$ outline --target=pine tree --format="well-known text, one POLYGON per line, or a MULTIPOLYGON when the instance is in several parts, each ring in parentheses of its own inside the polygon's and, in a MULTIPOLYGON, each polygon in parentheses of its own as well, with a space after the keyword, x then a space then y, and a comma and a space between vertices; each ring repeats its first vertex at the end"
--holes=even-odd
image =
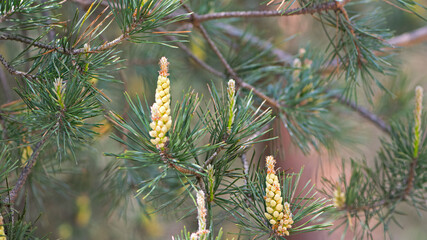
MULTIPOLYGON (((224 0, 189 1, 167 0, 69 0, 5 0, 0 3, 0 78, 1 82, 0 111, 0 239, 89 238, 101 239, 130 238, 145 239, 146 233, 124 235, 90 219, 112 217, 130 222, 136 211, 144 219, 156 214, 197 220, 197 227, 188 226, 168 239, 225 239, 231 236, 244 239, 282 239, 309 232, 333 231, 344 226, 343 235, 353 235, 355 239, 375 239, 375 230, 381 228, 386 239, 393 237, 388 230, 399 225, 402 202, 421 214, 427 210, 426 198, 427 170, 426 116, 423 112, 423 88, 418 86, 414 89, 401 73, 397 48, 423 41, 427 33, 426 27, 395 37, 385 23, 387 11, 405 12, 420 21, 425 20, 426 8, 413 0, 385 1, 326 1, 310 0, 288 1, 281 0, 232 2, 224 0), (280 162, 284 149, 271 147, 282 137, 278 128, 283 127, 292 139, 292 147, 308 154, 336 156, 340 145, 351 144, 351 151, 358 150, 354 143, 360 137, 347 131, 345 114, 355 112, 382 132, 376 157, 342 157, 339 180, 324 176, 322 188, 301 180, 303 169, 287 169, 287 160, 280 162), (290 54, 281 49, 277 21, 297 15, 316 23, 326 42, 300 43, 290 54), (128 80, 136 70, 144 81, 138 96, 128 80), (57 211, 69 216, 76 214, 73 225, 55 220, 57 211), (88 233, 97 228, 102 229, 95 237, 88 233), (229 224, 239 227, 229 234, 229 224), (44 227, 47 219, 54 227, 44 227)), ((131 224, 126 224, 122 232, 130 232, 131 224)))

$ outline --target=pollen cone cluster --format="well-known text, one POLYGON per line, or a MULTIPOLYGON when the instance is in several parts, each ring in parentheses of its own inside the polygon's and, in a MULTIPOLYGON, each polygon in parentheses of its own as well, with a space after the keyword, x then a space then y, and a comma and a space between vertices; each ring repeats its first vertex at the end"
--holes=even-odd
POLYGON ((288 229, 292 227, 293 221, 289 203, 286 202, 282 205, 283 199, 281 195, 280 184, 277 177, 275 169, 275 160, 272 155, 266 158, 267 173, 266 184, 266 194, 265 198, 266 204, 266 211, 265 215, 271 225, 273 230, 275 230, 278 235, 282 236, 286 235, 286 236, 290 235, 288 229))
POLYGON ((346 199, 345 197, 345 193, 341 191, 341 189, 339 188, 334 191, 333 204, 336 208, 340 209, 340 208, 344 207, 346 199))
POLYGON ((162 57, 159 62, 160 68, 156 91, 155 96, 155 103, 151 107, 151 117, 152 121, 150 124, 152 131, 148 132, 152 138, 151 141, 159 149, 163 149, 169 138, 165 136, 167 132, 171 127, 172 122, 170 114, 170 82, 168 78, 168 62, 166 58, 162 57))

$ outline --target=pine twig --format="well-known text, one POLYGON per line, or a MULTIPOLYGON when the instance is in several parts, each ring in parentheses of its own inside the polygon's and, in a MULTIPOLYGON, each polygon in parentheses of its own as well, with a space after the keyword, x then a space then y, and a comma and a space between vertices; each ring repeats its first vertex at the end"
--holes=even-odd
POLYGON ((410 32, 399 35, 388 40, 388 44, 398 47, 403 47, 410 46, 421 43, 427 41, 427 26, 420 28, 410 32))
POLYGON ((20 71, 19 71, 14 68, 5 60, 1 54, 0 55, 0 61, 8 71, 10 74, 15 75, 16 75, 32 79, 36 78, 35 77, 35 75, 33 75, 20 71))
POLYGON ((214 159, 218 154, 222 148, 223 147, 219 147, 205 162, 203 166, 203 168, 206 168, 214 159))
POLYGON ((392 201, 397 200, 406 200, 409 195, 409 194, 413 187, 413 183, 415 175, 415 172, 417 164, 418 158, 414 158, 411 163, 409 171, 408 177, 405 184, 406 186, 404 190, 401 194, 400 196, 397 196, 391 199, 387 199, 385 200, 383 199, 374 203, 356 207, 350 206, 345 206, 341 209, 344 209, 349 212, 355 212, 366 211, 371 209, 375 209, 381 207, 385 207, 392 203, 392 201))
POLYGON ((162 151, 160 154, 162 161, 170 167, 175 169, 180 172, 184 174, 191 174, 197 176, 195 177, 200 177, 200 174, 197 173, 195 169, 190 169, 192 168, 187 169, 175 164, 171 161, 170 160, 166 153, 162 151))
POLYGON ((28 176, 31 172, 32 169, 35 164, 38 157, 47 140, 49 139, 50 135, 48 132, 45 132, 41 139, 35 146, 33 150, 33 152, 24 168, 23 169, 15 185, 8 195, 3 201, 4 204, 9 205, 13 205, 16 200, 21 189, 25 183, 28 176))
MULTIPOLYGON (((343 16, 348 23, 348 27, 350 32, 353 37, 352 41, 355 47, 357 52, 357 56, 358 66, 360 68, 362 68, 362 64, 363 58, 360 48, 356 41, 357 37, 357 35, 355 31, 353 26, 350 24, 352 23, 348 14, 345 8, 343 7, 351 0, 346 0, 344 1, 336 1, 337 11, 337 12, 340 11, 343 16)), ((338 29, 338 24, 337 27, 338 29)))
POLYGON ((367 109, 363 107, 358 105, 339 94, 334 94, 332 97, 336 99, 341 103, 349 107, 358 113, 360 113, 358 114, 371 122, 384 132, 390 135, 391 134, 391 130, 389 125, 387 124, 381 119, 378 116, 371 112, 367 109))
POLYGON ((249 183, 248 182, 249 166, 245 153, 244 153, 240 156, 243 167, 244 176, 245 180, 245 184, 249 183))
MULTIPOLYGON (((303 15, 310 14, 319 13, 331 10, 338 10, 338 6, 336 1, 331 1, 329 2, 323 3, 315 5, 308 7, 289 9, 285 11, 245 11, 223 12, 211 13, 197 16, 197 21, 200 23, 206 21, 219 19, 230 18, 254 18, 265 17, 286 16, 303 15)), ((195 13, 189 17, 194 19, 195 13)))
POLYGON ((139 19, 138 21, 133 22, 129 28, 121 35, 115 39, 109 42, 106 42, 100 46, 92 48, 88 51, 87 49, 83 48, 79 48, 65 49, 61 47, 55 47, 57 46, 47 44, 30 39, 15 35, 7 34, 0 35, 0 40, 12 40, 22 42, 27 44, 31 44, 32 46, 47 50, 61 52, 59 53, 70 55, 77 55, 89 52, 92 53, 97 53, 109 50, 123 42, 129 39, 131 32, 136 29, 136 27, 140 24, 143 19, 139 19))
POLYGON ((294 62, 294 57, 290 54, 278 48, 275 48, 273 44, 269 41, 263 40, 258 37, 240 29, 228 24, 222 23, 217 23, 216 25, 221 29, 228 35, 235 38, 241 38, 245 41, 263 50, 269 50, 273 53, 272 54, 276 56, 278 60, 287 64, 290 65, 294 62))
MULTIPOLYGON (((186 47, 183 43, 179 42, 175 42, 176 45, 180 48, 192 59, 198 64, 202 67, 216 76, 223 78, 227 77, 221 72, 215 69, 199 58, 191 52, 191 50, 186 47)), ((166 35, 165 38, 171 41, 176 41, 177 39, 177 38, 171 35, 166 35)))
POLYGON ((410 165, 409 173, 408 177, 406 181, 406 187, 403 194, 402 199, 406 199, 406 198, 409 194, 413 187, 414 177, 415 179, 415 173, 418 161, 418 158, 413 158, 413 159, 410 165))
POLYGON ((222 63, 226 69, 227 71, 236 82, 237 86, 250 90, 256 95, 262 99, 265 100, 268 105, 278 110, 280 110, 280 106, 278 102, 271 98, 267 96, 256 88, 249 84, 245 82, 239 77, 237 75, 230 65, 228 63, 215 44, 203 26, 199 24, 195 24, 202 34, 210 46, 222 63))
MULTIPOLYGON (((213 41, 209 35, 206 30, 200 23, 198 20, 198 15, 193 12, 192 17, 192 24, 199 29, 203 36, 219 59, 230 75, 236 82, 237 86, 250 90, 256 95, 264 100, 272 107, 280 111, 280 106, 278 102, 270 98, 260 91, 251 85, 243 81, 235 72, 226 60, 213 41)), ((192 11, 187 5, 183 3, 182 5, 190 14, 192 11)))
MULTIPOLYGON (((237 37, 241 37, 244 33, 246 38, 251 44, 265 50, 270 48, 272 52, 279 60, 288 64, 292 64, 293 60, 292 56, 280 49, 276 48, 271 49, 271 43, 262 40, 255 36, 245 33, 237 31, 233 26, 221 24, 221 28, 225 30, 229 34, 237 37)), ((366 119, 370 121, 380 128, 383 132, 390 134, 390 127, 382 120, 376 115, 365 108, 362 107, 338 94, 334 94, 333 98, 337 99, 341 103, 349 107, 354 110, 366 119)), ((414 31, 417 34, 408 34, 414 36, 410 39, 417 39, 412 42, 418 42, 420 38, 422 38, 424 32, 426 40, 427 40, 427 27, 425 27, 426 30, 414 31)), ((399 44, 404 43, 403 38, 407 40, 410 38, 406 37, 402 38, 399 36, 389 40, 394 42, 395 44, 399 44), (394 39, 401 39, 403 40, 392 40, 394 39)))

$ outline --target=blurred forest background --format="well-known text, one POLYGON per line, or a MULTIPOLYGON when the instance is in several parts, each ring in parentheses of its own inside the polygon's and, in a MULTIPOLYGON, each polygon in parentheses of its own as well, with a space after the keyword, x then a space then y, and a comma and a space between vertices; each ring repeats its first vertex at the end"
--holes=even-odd
MULTIPOLYGON (((118 171, 115 158, 107 156, 103 153, 117 153, 123 151, 123 146, 110 138, 113 129, 108 121, 98 118, 104 125, 96 130, 99 134, 93 143, 76 151, 76 161, 65 159, 61 162, 61 171, 49 167, 49 161, 54 161, 55 153, 43 152, 41 158, 44 164, 36 164, 35 168, 44 167, 31 176, 32 188, 26 188, 26 197, 33 200, 35 196, 41 196, 40 201, 27 201, 26 214, 32 219, 38 219, 36 223, 40 236, 47 235, 51 239, 169 239, 181 231, 183 224, 189 229, 197 229, 196 212, 189 217, 175 221, 183 216, 170 209, 156 212, 156 205, 150 204, 141 209, 136 202, 144 200, 135 198, 131 195, 118 199, 109 198, 109 182, 113 172, 118 171)), ((95 81, 96 87, 104 92, 111 100, 105 107, 123 115, 129 110, 123 94, 126 90, 133 98, 136 94, 153 102, 158 70, 158 59, 164 55, 170 60, 172 103, 191 87, 201 95, 208 96, 207 85, 213 83, 220 87, 226 84, 193 62, 181 49, 152 44, 134 44, 126 42, 119 46, 122 58, 126 59, 121 65, 122 69, 114 73, 117 82, 95 81)), ((336 115, 343 130, 334 151, 314 152, 306 156, 294 145, 290 141, 288 134, 279 121, 273 123, 274 133, 280 137, 268 144, 264 154, 276 154, 279 166, 290 171, 298 172, 301 166, 305 166, 304 179, 312 179, 321 189, 321 176, 337 176, 341 158, 356 158, 362 155, 371 160, 379 145, 379 138, 383 133, 370 123, 351 110, 344 110, 345 114, 336 115)), ((218 33, 215 38, 223 38, 224 45, 228 44, 230 49, 228 53, 224 52, 228 59, 238 59, 240 48, 253 48, 253 51, 261 51, 238 37, 231 37, 227 35, 223 24, 230 24, 269 42, 275 47, 293 55, 297 55, 300 48, 315 49, 320 54, 324 51, 328 41, 319 22, 310 16, 302 16, 244 19, 233 19, 226 21, 213 21, 205 24, 209 29, 218 33)), ((385 77, 381 79, 392 95, 376 88, 372 104, 360 98, 358 103, 387 120, 399 117, 407 112, 401 110, 413 103, 412 93, 416 85, 420 85, 427 89, 427 40, 404 48, 397 53, 396 61, 400 64, 398 72, 395 77, 385 77)), ((399 210, 403 213, 399 218, 403 228, 393 225, 392 234, 396 239, 424 239, 427 234, 427 221, 424 215, 421 221, 414 210, 408 210, 404 206, 399 210)), ((399 35, 425 26, 426 22, 414 15, 390 7, 381 0, 378 5, 383 6, 386 16, 387 27, 399 35)), ((199 33, 178 23, 169 29, 192 31, 185 38, 185 45, 193 51, 196 56, 215 66, 221 66, 199 33)), ((211 9, 243 10, 275 9, 275 6, 268 7, 259 0, 211 1, 211 9)), ((17 95, 12 89, 17 87, 17 81, 0 65, 0 105, 18 99, 17 95)), ((91 0, 69 0, 63 2, 63 7, 54 11, 63 20, 72 19, 77 8, 81 17, 90 5, 91 0)), ((27 47, 17 42, 0 41, 0 51, 6 59, 13 59, 21 48, 27 47)), ((339 239, 339 232, 332 235, 313 233, 288 239, 339 239)), ((122 33, 114 23, 103 34, 104 39, 113 39, 122 33)), ((238 231, 233 224, 223 222, 224 233, 238 231)), ((198 9, 197 4, 192 4, 192 8, 200 12, 209 12, 210 9, 198 9)), ((265 146, 257 146, 258 153, 263 153, 265 146)), ((234 235, 226 234, 227 239, 232 239, 234 235)), ((359 9, 366 12, 372 9, 359 9)), ((382 238, 381 231, 377 235, 382 238)))

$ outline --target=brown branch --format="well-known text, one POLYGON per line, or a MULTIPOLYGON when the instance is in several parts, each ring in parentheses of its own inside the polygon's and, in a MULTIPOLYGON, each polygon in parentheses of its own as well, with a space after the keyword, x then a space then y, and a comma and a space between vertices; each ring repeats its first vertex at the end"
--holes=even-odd
MULTIPOLYGON (((206 70, 219 77, 224 78, 226 77, 226 75, 219 71, 215 69, 199 58, 192 53, 190 49, 186 47, 183 43, 179 42, 175 42, 176 45, 180 48, 192 59, 198 64, 202 67, 206 69, 206 70)), ((164 37, 167 39, 171 41, 174 41, 178 40, 177 38, 171 35, 165 35, 164 37)))
POLYGON ((2 34, 4 35, 0 35, 0 40, 11 40, 20 42, 32 45, 32 46, 48 50, 55 50, 62 53, 67 53, 63 48, 59 48, 52 45, 46 44, 41 42, 35 41, 31 39, 16 35, 6 34, 2 34))
POLYGON ((406 199, 406 198, 409 194, 413 187, 413 183, 414 181, 416 168, 417 166, 418 158, 414 158, 411 163, 410 165, 409 174, 406 183, 406 187, 403 194, 402 199, 406 199))
POLYGON ((168 157, 166 152, 162 151, 160 153, 161 158, 164 163, 170 167, 175 169, 180 172, 184 174, 191 174, 197 176, 195 177, 199 176, 200 178, 200 174, 197 173, 197 170, 190 168, 184 168, 178 165, 177 165, 171 161, 169 157, 168 157))
POLYGON ((249 183, 248 182, 249 166, 245 153, 240 156, 243 167, 243 171, 245 176, 244 175, 245 180, 245 184, 249 183))
MULTIPOLYGON (((258 96, 265 100, 270 106, 278 108, 279 106, 277 102, 271 99, 273 101, 268 101, 269 98, 250 85, 245 83, 239 78, 237 76, 208 35, 205 29, 199 27, 203 35, 222 63, 226 68, 230 75, 235 77, 236 83, 242 87, 251 90, 258 96)), ((333 97, 337 99, 342 103, 350 107, 366 119, 373 123, 386 133, 390 134, 390 128, 386 123, 373 113, 366 109, 346 99, 340 95, 334 95, 333 97)), ((418 43, 427 40, 427 27, 424 27, 409 33, 403 34, 393 38, 388 41, 391 45, 398 46, 406 46, 418 43)), ((271 43, 262 40, 254 36, 248 34, 244 35, 243 31, 232 26, 224 24, 222 24, 222 29, 232 36, 244 36, 247 41, 263 49, 268 49, 272 47, 271 43)), ((181 42, 179 47, 183 50, 200 65, 209 71, 212 72, 218 76, 222 77, 223 75, 199 59, 187 48, 181 42)), ((281 50, 273 47, 272 53, 280 60, 289 64, 293 62, 292 56, 281 50)), ((206 18, 213 19, 217 18, 206 17, 206 15, 202 15, 198 16, 193 13, 192 18, 193 24, 200 26, 200 19, 206 18)), ((218 13, 218 16, 232 16, 239 15, 234 13, 230 15, 218 13)), ((247 14, 240 14, 241 17, 248 17, 253 15, 247 14)), ((343 9, 343 5, 340 5, 339 11, 343 9)), ((216 16, 214 14, 210 16, 216 16)))
MULTIPOLYGON (((336 1, 337 7, 337 12, 340 11, 342 15, 348 23, 348 29, 350 30, 350 34, 353 36, 352 41, 355 47, 357 52, 357 56, 358 66, 360 68, 362 68, 362 65, 363 57, 361 53, 360 48, 356 41, 357 37, 357 35, 355 32, 354 28, 351 23, 352 23, 348 14, 345 8, 344 7, 346 3, 350 1, 351 0, 347 0, 342 2, 340 1, 336 1)), ((338 28, 338 24, 336 27, 338 28)))
MULTIPOLYGON (((276 48, 272 48, 272 44, 266 41, 262 40, 257 37, 244 32, 230 25, 224 24, 220 24, 221 28, 228 34, 235 37, 244 37, 244 39, 253 45, 265 50, 267 49, 271 49, 272 53, 281 61, 286 63, 290 65, 293 61, 293 57, 289 54, 280 49, 276 48)), ((333 97, 337 99, 341 103, 348 106, 354 110, 358 113, 363 117, 373 123, 386 133, 390 134, 390 127, 386 123, 373 113, 363 107, 357 105, 357 104, 346 99, 342 95, 335 94, 333 97)), ((395 37, 388 40, 389 43, 394 46, 408 46, 420 43, 427 40, 427 27, 423 27, 421 28, 395 37)), ((334 68, 337 66, 334 64, 334 68)))
POLYGON ((427 26, 426 26, 407 33, 402 34, 398 36, 392 38, 388 40, 388 44, 398 47, 404 47, 413 45, 427 41, 427 26))
POLYGON ((294 59, 294 57, 290 54, 278 48, 275 48, 273 44, 269 41, 267 41, 263 40, 258 37, 240 29, 228 24, 221 23, 217 23, 219 24, 215 24, 221 29, 228 35, 235 38, 241 38, 245 41, 261 49, 266 50, 270 50, 279 60, 288 64, 291 65, 294 59))
POLYGON ((33 79, 35 78, 35 75, 33 75, 20 71, 17 70, 11 66, 9 64, 3 57, 0 53, 0 61, 8 71, 10 74, 28 78, 33 79))
POLYGON ((334 94, 332 97, 336 99, 341 103, 349 107, 355 111, 361 116, 371 122, 384 132, 388 134, 390 134, 391 133, 390 126, 387 124, 381 119, 378 116, 371 112, 367 109, 363 107, 358 105, 339 94, 334 94))
MULTIPOLYGON (((199 17, 197 14, 193 13, 191 17, 193 25, 199 29, 203 36, 226 69, 227 71, 236 82, 236 85, 252 91, 256 95, 261 98, 265 101, 271 106, 280 111, 280 104, 274 100, 270 98, 260 91, 251 85, 245 82, 239 77, 228 63, 213 41, 210 37, 205 28, 200 24, 199 17)), ((193 12, 186 4, 182 4, 185 9, 189 12, 193 12)))
MULTIPOLYGON (((236 86, 244 88, 250 90, 256 95, 265 101, 270 106, 276 109, 276 110, 280 110, 280 106, 278 102, 275 100, 267 96, 263 93, 251 85, 245 82, 239 77, 237 75, 230 65, 228 63, 219 50, 213 41, 210 37, 207 32, 203 26, 199 24, 195 24, 195 26, 199 29, 206 40, 219 59, 226 69, 227 71, 236 82, 236 86)), ((195 17, 195 21, 197 22, 197 17, 195 17)), ((193 15, 193 17, 195 16, 197 15, 193 15)))
POLYGON ((131 36, 129 34, 140 24, 141 18, 139 21, 135 21, 124 33, 115 39, 109 42, 105 42, 103 45, 93 48, 89 50, 84 48, 70 49, 65 49, 61 47, 58 47, 40 42, 30 39, 15 35, 6 34, 0 35, 0 40, 12 40, 22 42, 27 44, 31 44, 32 46, 48 50, 55 51, 65 54, 72 55, 76 55, 85 53, 89 52, 92 53, 96 53, 108 50, 116 46, 126 40, 131 36))
POLYGON ((222 147, 219 147, 205 162, 203 166, 203 168, 206 168, 215 158, 222 149, 222 147))
POLYGON ((33 150, 33 152, 24 168, 23 169, 15 185, 11 191, 10 191, 8 196, 3 200, 3 203, 9 205, 13 205, 16 200, 21 189, 25 183, 27 178, 36 162, 37 159, 41 151, 44 146, 50 135, 49 135, 47 131, 42 137, 42 138, 35 146, 33 150))
MULTIPOLYGON (((198 20, 196 20, 195 21, 194 25, 199 29, 202 35, 208 43, 211 48, 217 56, 221 62, 224 67, 225 67, 227 71, 231 76, 233 78, 236 80, 239 78, 235 72, 232 68, 228 63, 222 54, 219 50, 216 45, 210 37, 206 30, 203 26, 198 23, 198 20)), ((193 15, 194 17, 196 19, 199 19, 195 17, 197 15, 193 15)))
MULTIPOLYGON (((231 18, 251 18, 268 17, 285 16, 289 16, 311 14, 318 13, 331 10, 337 10, 338 6, 336 1, 329 2, 314 5, 310 7, 290 9, 286 11, 243 11, 225 12, 211 13, 197 16, 197 21, 200 23, 206 21, 218 19, 231 18)), ((194 13, 190 18, 195 16, 194 13)))

